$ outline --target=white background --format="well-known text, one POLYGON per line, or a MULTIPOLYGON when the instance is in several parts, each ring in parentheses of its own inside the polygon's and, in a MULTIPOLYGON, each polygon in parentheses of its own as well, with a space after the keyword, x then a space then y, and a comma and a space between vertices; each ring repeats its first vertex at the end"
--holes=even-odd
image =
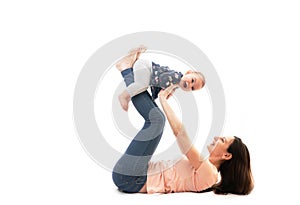
POLYGON ((106 203, 139 204, 162 204, 205 203, 250 204, 262 202, 297 202, 299 178, 297 170, 299 133, 298 128, 300 109, 298 74, 300 68, 299 57, 300 51, 299 8, 297 1, 237 1, 156 1, 112 1, 1 1, 0 6, 0 124, 0 204, 102 204, 106 203), (206 194, 130 195, 118 193, 112 182, 110 173, 96 164, 84 151, 77 137, 73 122, 72 104, 74 88, 81 69, 89 57, 101 46, 114 39, 129 33, 152 30, 169 32, 180 36, 194 43, 208 56, 219 74, 225 91, 227 112, 223 135, 237 135, 243 137, 251 152, 253 173, 256 181, 256 186, 252 194, 245 197, 225 196, 217 196, 211 193, 206 194))

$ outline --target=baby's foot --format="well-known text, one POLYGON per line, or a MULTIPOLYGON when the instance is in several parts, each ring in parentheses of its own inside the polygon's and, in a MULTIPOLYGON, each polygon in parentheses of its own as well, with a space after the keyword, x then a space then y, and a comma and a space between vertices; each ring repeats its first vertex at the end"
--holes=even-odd
POLYGON ((130 99, 130 95, 125 91, 124 92, 120 94, 118 98, 119 98, 119 103, 120 101, 121 107, 124 109, 122 110, 128 111, 128 107, 130 99))

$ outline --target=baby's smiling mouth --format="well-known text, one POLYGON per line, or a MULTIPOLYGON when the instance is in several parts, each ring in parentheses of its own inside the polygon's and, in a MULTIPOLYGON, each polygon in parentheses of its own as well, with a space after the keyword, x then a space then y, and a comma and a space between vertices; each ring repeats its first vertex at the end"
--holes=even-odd
POLYGON ((187 82, 185 81, 184 80, 183 87, 185 88, 189 87, 188 86, 187 82))

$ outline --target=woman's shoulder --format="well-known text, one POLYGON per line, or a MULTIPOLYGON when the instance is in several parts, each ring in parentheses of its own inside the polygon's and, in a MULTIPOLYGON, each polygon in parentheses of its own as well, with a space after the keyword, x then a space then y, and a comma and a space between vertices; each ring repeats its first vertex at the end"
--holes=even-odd
POLYGON ((206 159, 204 159, 200 166, 199 165, 198 169, 196 169, 196 172, 208 172, 214 174, 218 174, 218 171, 216 167, 212 164, 208 158, 206 159))
POLYGON ((206 189, 218 182, 219 178, 218 170, 217 169, 209 160, 210 159, 207 159, 203 161, 203 162, 200 166, 195 172, 195 178, 197 190, 201 191, 206 189))

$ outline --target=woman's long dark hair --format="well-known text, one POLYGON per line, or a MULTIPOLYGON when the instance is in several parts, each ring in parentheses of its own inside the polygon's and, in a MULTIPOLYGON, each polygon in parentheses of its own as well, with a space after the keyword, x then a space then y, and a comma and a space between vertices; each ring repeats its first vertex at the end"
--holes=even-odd
POLYGON ((245 195, 249 194, 252 190, 254 186, 250 163, 250 155, 247 146, 243 143, 241 139, 235 136, 234 142, 228 147, 228 152, 232 154, 232 159, 224 161, 221 165, 219 169, 221 177, 220 182, 213 186, 212 189, 216 194, 227 194, 229 193, 241 195, 245 195))

